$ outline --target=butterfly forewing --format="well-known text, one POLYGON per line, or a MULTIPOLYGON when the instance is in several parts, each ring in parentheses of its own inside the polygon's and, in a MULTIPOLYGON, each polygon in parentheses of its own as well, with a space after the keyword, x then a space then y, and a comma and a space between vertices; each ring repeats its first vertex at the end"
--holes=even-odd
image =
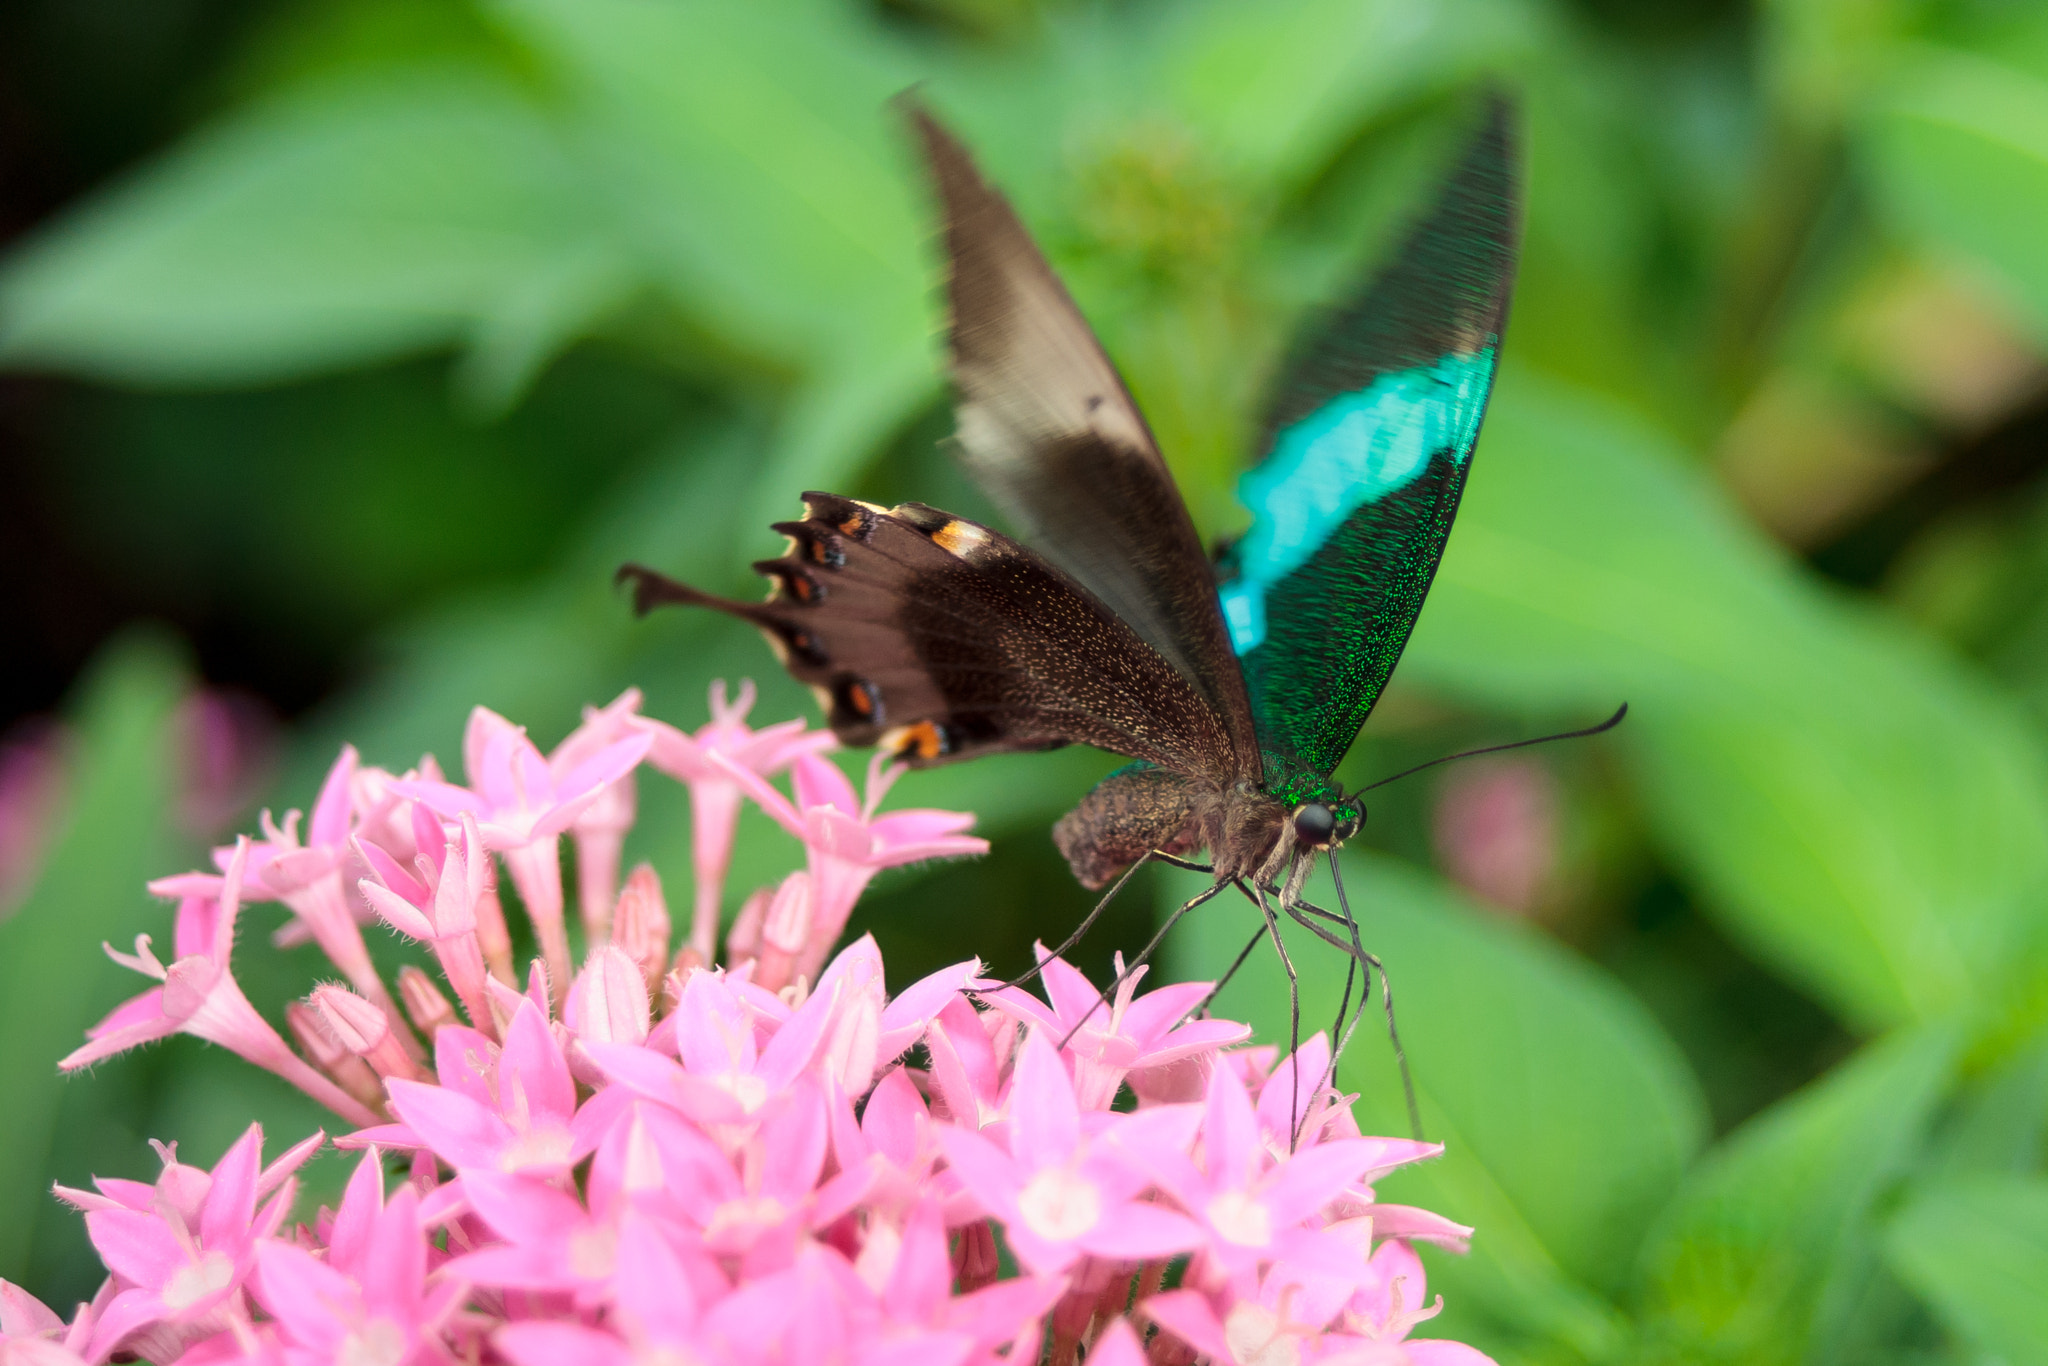
POLYGON ((1226 555, 1222 607, 1253 701, 1261 741, 1270 752, 1267 783, 1281 796, 1334 770, 1375 704, 1406 644, 1444 549, 1490 389, 1517 253, 1517 191, 1510 109, 1495 98, 1430 212, 1413 228, 1393 260, 1352 304, 1336 313, 1301 350, 1273 404, 1264 459, 1240 483, 1240 495, 1254 514, 1251 530, 1226 555))
POLYGON ((1193 524, 1146 424, 1094 335, 1008 205, 981 177, 962 147, 921 110, 912 109, 944 209, 953 374, 958 390, 958 447, 964 466, 1027 539, 1094 594, 1192 684, 1225 728, 1227 742, 1197 770, 1226 780, 1259 772, 1248 694, 1217 604, 1214 579, 1193 524))

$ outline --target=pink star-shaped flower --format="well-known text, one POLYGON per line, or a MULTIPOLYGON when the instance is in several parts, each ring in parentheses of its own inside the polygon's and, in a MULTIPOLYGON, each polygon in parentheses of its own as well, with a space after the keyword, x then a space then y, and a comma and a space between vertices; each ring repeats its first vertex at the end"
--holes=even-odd
POLYGON ((576 1323, 536 1320, 508 1323, 493 1334, 492 1343, 517 1366, 664 1366, 701 1359, 702 1347, 697 1329, 704 1309, 684 1262, 652 1221, 629 1214, 621 1220, 617 1236, 617 1263, 611 1319, 617 1334, 576 1323))
POLYGON ((100 1362, 140 1331, 159 1329, 146 1354, 163 1360, 225 1325, 222 1315, 238 1308, 241 1286, 253 1267, 257 1244, 280 1226, 296 1189, 288 1175, 278 1181, 275 1194, 258 1210, 262 1136, 260 1126, 252 1125, 215 1166, 193 1217, 168 1202, 145 1211, 118 1206, 92 1209, 86 1216, 87 1232, 99 1254, 122 1287, 99 1315, 86 1357, 100 1362), (178 1349, 161 1356, 164 1347, 174 1343, 178 1349))
POLYGON ((757 696, 752 680, 743 681, 737 701, 728 702, 724 680, 711 683, 709 702, 712 720, 692 734, 647 717, 635 718, 635 723, 654 737, 648 763, 686 785, 690 791, 696 890, 689 944, 699 966, 713 962, 724 885, 743 792, 719 760, 738 766, 742 771, 763 778, 780 773, 803 756, 820 754, 837 747, 830 731, 809 731, 801 718, 754 731, 744 721, 757 696))
POLYGON ((520 999, 499 1050, 481 1033, 445 1025, 435 1038, 439 1085, 392 1078, 386 1083, 392 1107, 402 1123, 364 1131, 342 1140, 343 1146, 425 1147, 462 1172, 489 1171, 549 1176, 562 1174, 594 1149, 607 1119, 601 1108, 578 1111, 575 1084, 565 1056, 546 1018, 530 1000, 520 999))
POLYGON ((1276 1158, 1261 1139, 1257 1115, 1241 1080, 1227 1068, 1212 1071, 1201 1131, 1201 1164, 1178 1149, 1147 1148, 1141 1156, 1161 1187, 1202 1225, 1208 1236, 1206 1253, 1224 1275, 1240 1277, 1316 1235, 1304 1225, 1345 1193, 1348 1186, 1369 1171, 1441 1152, 1440 1146, 1361 1138, 1329 1140, 1276 1158))
POLYGON ((1085 1254, 1130 1259, 1165 1257, 1192 1250, 1203 1242, 1202 1230, 1185 1217, 1139 1198, 1151 1182, 1131 1156, 1160 1144, 1181 1147, 1188 1127, 1178 1106, 1115 1117, 1106 1135, 1085 1137, 1073 1085, 1051 1043, 1034 1032, 1021 1047, 1010 1093, 1009 1152, 981 1133, 946 1125, 938 1135, 951 1169, 988 1214, 1000 1220, 1017 1259, 1037 1275, 1057 1275, 1085 1254))
POLYGON ((558 838, 578 817, 645 757, 652 742, 648 735, 636 731, 601 747, 558 774, 521 729, 487 708, 474 709, 464 739, 465 774, 471 787, 423 779, 393 783, 393 790, 421 801, 446 820, 472 815, 487 846, 501 853, 536 930, 557 1000, 571 977, 571 963, 564 924, 558 838))
POLYGON ((1244 1041, 1251 1033, 1249 1026, 1228 1021, 1183 1019, 1211 995, 1214 983, 1196 982, 1172 984, 1134 1000, 1138 984, 1149 969, 1143 966, 1125 974, 1120 953, 1114 961, 1121 981, 1113 1000, 1105 1006, 1101 993, 1082 973, 1038 945, 1037 952, 1049 1005, 1015 987, 983 993, 983 1000, 1024 1023, 1042 1028, 1054 1039, 1067 1039, 1065 1051, 1073 1059, 1077 1094, 1083 1109, 1109 1109, 1126 1074, 1134 1070, 1164 1066, 1244 1041))
POLYGON ((381 1366, 423 1366, 454 1361, 442 1340, 441 1329, 462 1303, 468 1286, 452 1276, 428 1277, 428 1248, 421 1224, 418 1193, 408 1185, 384 1205, 377 1154, 370 1152, 353 1182, 336 1220, 335 1235, 325 1262, 293 1244, 268 1239, 257 1252, 256 1298, 279 1324, 286 1366, 325 1366, 339 1362, 374 1362, 381 1366))
POLYGON ((415 857, 410 872, 378 845, 360 842, 357 847, 372 876, 359 880, 360 893, 381 919, 400 934, 429 944, 475 1028, 492 1035, 496 1029, 485 988, 487 972, 478 933, 477 907, 492 885, 489 858, 473 815, 461 816, 459 838, 451 839, 445 826, 424 804, 413 803, 415 857))
POLYGON ((878 816, 875 809, 902 770, 886 766, 880 753, 870 763, 864 805, 838 766, 812 755, 797 759, 793 769, 794 803, 758 775, 719 753, 712 759, 749 798, 806 845, 812 902, 811 946, 795 967, 799 974, 814 979, 867 883, 882 869, 932 859, 986 853, 987 841, 959 833, 974 823, 971 814, 928 809, 902 810, 878 816))
POLYGON ((378 1117, 299 1057, 253 1008, 231 974, 230 961, 250 844, 241 840, 221 884, 219 901, 189 895, 179 904, 174 941, 176 956, 168 968, 154 956, 149 935, 138 935, 133 955, 105 948, 114 961, 164 983, 121 1005, 86 1033, 91 1041, 59 1061, 61 1070, 76 1070, 139 1045, 183 1032, 208 1040, 286 1079, 355 1125, 375 1124, 378 1117))

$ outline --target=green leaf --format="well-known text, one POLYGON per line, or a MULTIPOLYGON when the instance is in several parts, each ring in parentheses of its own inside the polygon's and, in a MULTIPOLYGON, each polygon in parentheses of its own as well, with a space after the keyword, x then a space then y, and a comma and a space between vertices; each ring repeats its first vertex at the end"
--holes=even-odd
POLYGON ((1298 191, 1312 181, 1373 117, 1400 103, 1435 94, 1527 56, 1544 28, 1538 10, 1509 0, 1466 0, 1418 8, 1392 0, 1287 0, 1251 7, 1213 2, 1183 7, 1148 45, 1158 52, 1153 80, 1159 94, 1246 176, 1284 191, 1298 191))
POLYGON ((1906 232, 1924 243, 1980 264, 2002 278, 2029 312, 2036 338, 2048 339, 2048 246, 2040 227, 2048 218, 2048 81, 1987 58, 1929 49, 1907 64, 1890 91, 1875 106, 1861 128, 1861 149, 1880 203, 1906 232))
POLYGON ((927 336, 928 275, 922 250, 926 230, 912 170, 886 102, 915 74, 861 17, 837 6, 685 4, 648 5, 625 0, 501 0, 495 11, 560 81, 596 169, 635 240, 660 269, 677 302, 717 332, 784 362, 859 356, 878 343, 889 356, 927 336))
POLYGON ((1956 1031, 1937 1027, 1898 1035, 1872 1046, 1841 1069, 1757 1117, 1724 1142, 1688 1178, 1646 1248, 1641 1321, 1650 1356, 1691 1362, 1796 1363, 1823 1355, 1873 1270, 1876 1234, 1871 1225, 1872 1205, 1911 1160, 1944 1088, 1956 1049, 1956 1031))
POLYGON ((479 347, 471 389, 482 400, 501 403, 547 355, 621 299, 628 269, 604 227, 576 159, 541 111, 512 83, 481 68, 451 66, 352 74, 253 107, 189 141, 130 181, 60 220, 14 256, 0 280, 0 358, 132 382, 243 385, 370 362, 473 339, 479 347))
MULTIPOLYGON (((1351 907, 1359 913, 1365 945, 1387 963, 1428 1137, 1447 1143, 1445 1158, 1382 1183, 1381 1198, 1430 1208, 1478 1229, 1469 1258, 1433 1257, 1429 1271, 1447 1295, 1444 1335, 1461 1338, 1472 1315, 1501 1339, 1556 1338, 1588 1358, 1610 1353, 1626 1340, 1624 1322, 1610 1299, 1626 1285, 1642 1229, 1671 1193, 1704 1135, 1704 1101, 1682 1058, 1639 1003, 1595 969, 1527 929, 1480 915, 1434 880, 1390 859, 1354 853, 1343 863, 1351 907)), ((1363 1021, 1341 1071, 1344 1086, 1362 1091, 1360 1119, 1369 1132, 1405 1134, 1408 1121, 1377 1008, 1363 1021)), ((1218 1000, 1219 1015, 1252 1021, 1264 1042, 1288 1039, 1287 987, 1276 955, 1261 945, 1218 1000)), ((1260 922, 1248 904, 1234 897, 1202 908, 1187 924, 1180 948, 1191 959, 1175 976, 1217 976, 1260 922)), ((1303 1032, 1328 1027, 1342 989, 1344 957, 1299 933, 1288 940, 1302 983, 1303 1032)), ((1201 882, 1182 878, 1170 889, 1185 897, 1201 882)), ((1309 894, 1322 905, 1336 905, 1325 886, 1309 894)))
POLYGON ((1866 1029, 1980 1003, 2007 983, 2048 890, 2048 787, 2039 742, 2010 700, 1897 622, 1823 594, 1746 526, 1667 441, 1612 408, 1561 387, 1511 377, 1495 402, 1460 518, 1404 666, 1407 677, 1506 712, 1534 708, 1592 720, 1627 700, 1631 716, 1610 742, 1629 756, 1659 842, 1735 937, 1866 1029))
POLYGON ((1943 1175, 2020 1173, 2038 1170, 2048 1155, 2048 1030, 2042 1029, 1969 1083, 1958 1097, 1943 1124, 1926 1165, 1930 1171, 1943 1175))
POLYGON ((0 1277, 23 1281, 41 1223, 76 1217, 54 1204, 43 1181, 64 1089, 92 1086, 91 1078, 63 1079, 55 1066, 113 1006, 145 989, 147 981, 109 962, 97 947, 104 940, 126 948, 140 931, 164 937, 166 917, 144 890, 144 882, 175 867, 176 847, 166 830, 173 783, 172 710, 188 685, 182 660, 159 639, 132 636, 106 650, 83 684, 72 719, 76 730, 68 811, 39 878, 23 905, 0 928, 0 1090, 7 1098, 0 1123, 0 1277))
POLYGON ((2041 1366, 2048 1361, 2048 1181, 2038 1177, 1984 1175, 1947 1181, 1917 1194, 1889 1227, 1885 1250, 1893 1270, 1927 1300, 1948 1329, 1983 1353, 2010 1366, 2041 1366))

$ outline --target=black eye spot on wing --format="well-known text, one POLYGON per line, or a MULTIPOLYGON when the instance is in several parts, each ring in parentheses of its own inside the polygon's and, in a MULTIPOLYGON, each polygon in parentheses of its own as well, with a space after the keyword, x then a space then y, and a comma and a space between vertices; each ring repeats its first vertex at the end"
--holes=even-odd
MULTIPOLYGON (((845 548, 837 533, 814 521, 775 523, 771 529, 788 538, 791 544, 785 558, 800 558, 812 564, 831 569, 843 568, 846 560, 845 548)), ((754 567, 762 573, 772 572, 762 567, 768 562, 760 562, 754 567)))
POLYGON ((788 660, 812 668, 824 668, 831 662, 814 635, 808 631, 781 622, 770 622, 764 628, 771 631, 786 653, 788 660))
POLYGON ((775 580, 775 589, 771 594, 770 601, 784 600, 807 606, 815 605, 824 601, 827 594, 824 584, 802 569, 783 560, 759 561, 752 567, 758 572, 775 580))
POLYGON ((864 544, 870 540, 875 530, 877 516, 883 509, 850 498, 818 492, 804 494, 806 518, 832 528, 842 535, 864 544))
POLYGON ((881 693, 871 682, 853 675, 842 674, 832 682, 832 690, 834 705, 833 723, 870 726, 883 724, 885 717, 881 693))

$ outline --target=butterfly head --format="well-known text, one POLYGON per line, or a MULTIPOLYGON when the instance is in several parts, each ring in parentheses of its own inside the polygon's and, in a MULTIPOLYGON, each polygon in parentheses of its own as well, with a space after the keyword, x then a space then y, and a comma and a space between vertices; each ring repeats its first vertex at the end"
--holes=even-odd
POLYGON ((1337 847, 1355 835, 1362 826, 1366 817, 1365 807, 1354 800, 1309 800, 1295 807, 1290 816, 1297 847, 1314 850, 1337 847))

